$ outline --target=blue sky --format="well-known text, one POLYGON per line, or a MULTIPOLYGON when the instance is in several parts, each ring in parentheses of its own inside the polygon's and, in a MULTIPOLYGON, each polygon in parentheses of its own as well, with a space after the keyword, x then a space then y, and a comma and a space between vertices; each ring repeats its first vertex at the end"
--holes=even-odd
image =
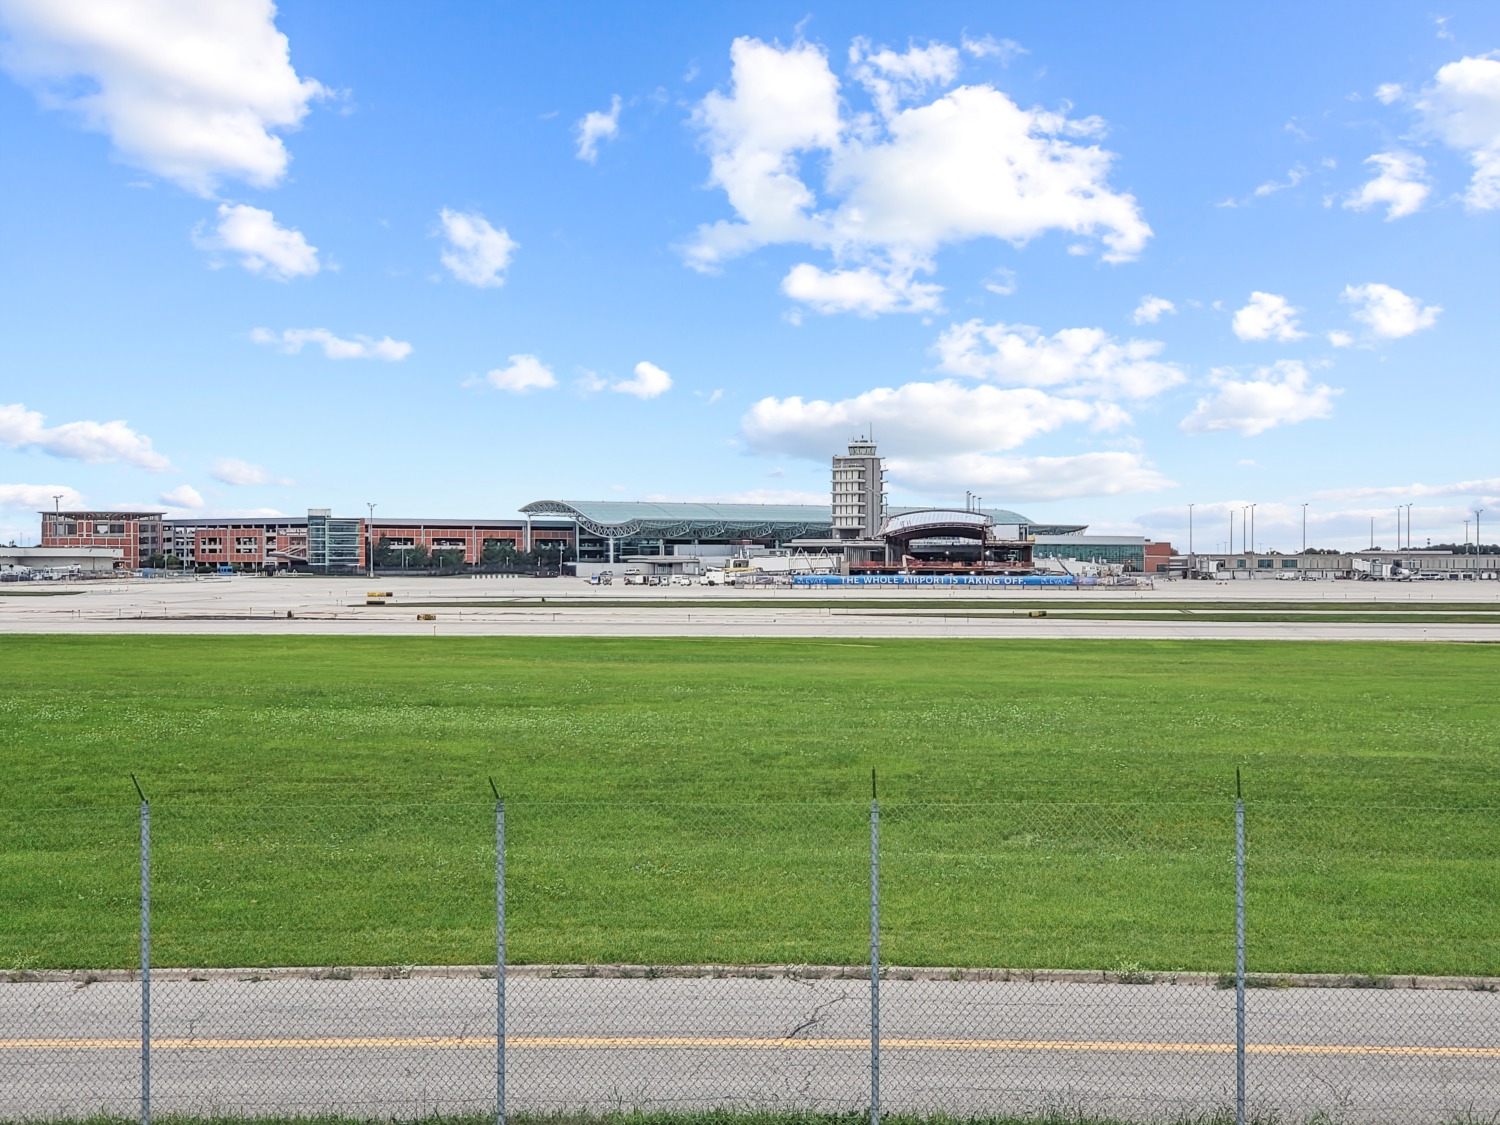
POLYGON ((1413 542, 1459 539, 1474 507, 1500 528, 1500 8, 1492 3, 1151 4, 429 4, 0 0, 0 316, 0 539, 34 537, 37 507, 143 505, 185 513, 340 511, 500 518, 543 498, 826 500, 828 455, 871 425, 890 464, 893 502, 961 504, 966 490, 1034 516, 1185 541, 1190 503, 1200 551, 1225 539, 1230 513, 1255 502, 1262 546, 1296 548, 1306 501, 1311 542, 1332 546, 1395 542, 1395 506, 1411 502, 1413 542))

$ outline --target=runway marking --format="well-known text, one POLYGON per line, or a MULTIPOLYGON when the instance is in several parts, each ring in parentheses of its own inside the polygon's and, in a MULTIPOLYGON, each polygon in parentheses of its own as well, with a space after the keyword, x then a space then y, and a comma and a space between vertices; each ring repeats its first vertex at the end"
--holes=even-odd
MULTIPOLYGON (((706 1049, 739 1050, 869 1050, 869 1039, 843 1038, 668 1037, 663 1036, 601 1037, 515 1036, 506 1038, 507 1048, 579 1050, 706 1049)), ((153 1050, 494 1049, 495 1037, 429 1036, 394 1037, 222 1038, 161 1038, 152 1040, 153 1050)), ((882 1038, 883 1049, 934 1051, 1022 1051, 1171 1054, 1233 1054, 1234 1045, 1226 1043, 1076 1040, 882 1038)), ((1306 1044, 1250 1044, 1246 1053, 1261 1055, 1290 1055, 1500 1059, 1500 1047, 1306 1044)), ((137 1038, 0 1038, 0 1051, 87 1051, 140 1049, 137 1038)))

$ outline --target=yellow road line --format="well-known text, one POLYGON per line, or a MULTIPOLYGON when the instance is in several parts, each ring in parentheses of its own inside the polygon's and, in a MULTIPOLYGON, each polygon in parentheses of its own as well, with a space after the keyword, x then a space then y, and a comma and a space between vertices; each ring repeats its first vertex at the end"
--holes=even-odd
MULTIPOLYGON (((869 1039, 635 1036, 631 1037, 539 1037, 517 1036, 506 1039, 509 1048, 585 1050, 696 1049, 749 1050, 868 1050, 869 1039)), ((158 1038, 151 1041, 154 1050, 480 1049, 494 1049, 495 1037, 429 1036, 393 1037, 227 1038, 158 1038)), ((933 1051, 1027 1051, 1192 1054, 1232 1054, 1234 1046, 1226 1043, 1077 1040, 883 1038, 882 1048, 933 1051)), ((1261 1054, 1500 1059, 1500 1047, 1394 1045, 1248 1044, 1246 1053, 1261 1054)), ((0 1050, 91 1051, 140 1048, 139 1039, 110 1038, 0 1038, 0 1050)))

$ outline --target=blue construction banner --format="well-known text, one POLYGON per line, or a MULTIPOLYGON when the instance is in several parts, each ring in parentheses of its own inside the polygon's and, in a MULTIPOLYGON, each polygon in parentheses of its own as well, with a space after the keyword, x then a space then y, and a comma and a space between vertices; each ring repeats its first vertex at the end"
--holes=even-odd
MULTIPOLYGON (((973 575, 795 575, 792 582, 796 586, 973 586, 1072 587, 1080 584, 1080 579, 1067 575, 993 576, 973 575)), ((1082 584, 1093 584, 1092 579, 1084 579, 1082 584)))

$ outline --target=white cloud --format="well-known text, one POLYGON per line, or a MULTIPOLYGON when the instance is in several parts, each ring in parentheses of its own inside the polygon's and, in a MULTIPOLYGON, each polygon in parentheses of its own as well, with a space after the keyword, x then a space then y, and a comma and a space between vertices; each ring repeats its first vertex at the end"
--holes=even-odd
POLYGON ((1439 69, 1432 84, 1423 91, 1416 104, 1427 125, 1448 145, 1466 154, 1475 170, 1463 200, 1471 210, 1500 209, 1500 57, 1464 57, 1439 69))
POLYGON ((609 388, 613 392, 632 395, 644 400, 655 398, 667 392, 673 384, 671 376, 665 371, 653 364, 642 360, 635 365, 633 378, 612 383, 609 388))
POLYGON ((1093 142, 1105 129, 1099 118, 1070 118, 1065 111, 1024 110, 990 85, 961 86, 924 103, 922 99, 957 78, 960 53, 940 43, 898 53, 857 39, 851 51, 852 75, 870 91, 875 113, 844 113, 838 82, 821 50, 802 41, 786 47, 741 37, 732 46, 733 79, 729 93, 713 91, 693 114, 710 157, 710 183, 724 191, 736 217, 700 227, 684 254, 690 266, 707 271, 765 244, 797 243, 831 251, 837 273, 872 271, 890 274, 897 290, 909 284, 913 272, 931 270, 934 255, 942 245, 990 236, 1018 245, 1051 231, 1098 239, 1109 262, 1130 259, 1140 252, 1151 233, 1131 196, 1113 191, 1107 182, 1113 157, 1093 142), (823 170, 821 193, 802 178, 805 156, 823 170))
POLYGON ((1310 377, 1304 365, 1297 361, 1279 361, 1269 367, 1259 368, 1250 380, 1237 380, 1233 371, 1222 370, 1215 373, 1218 383, 1216 393, 1199 401, 1195 410, 1180 422, 1180 428, 1187 433, 1236 431, 1246 436, 1253 436, 1280 425, 1286 425, 1331 416, 1334 399, 1341 391, 1322 384, 1310 385, 1310 377))
POLYGON ((1289 170, 1286 181, 1270 181, 1263 183, 1253 190, 1253 196, 1262 198, 1296 186, 1306 178, 1307 170, 1304 165, 1298 164, 1289 170))
POLYGON ((922 48, 911 46, 901 54, 886 47, 872 50, 869 39, 857 37, 851 45, 849 52, 850 73, 869 93, 878 113, 885 118, 893 116, 902 104, 924 94, 933 87, 945 87, 956 79, 961 64, 958 50, 946 44, 934 43, 922 48))
POLYGON ((1343 206, 1348 209, 1362 210, 1379 205, 1387 206, 1386 221, 1392 220, 1412 214, 1421 208, 1431 190, 1427 177, 1425 160, 1413 154, 1398 152, 1374 154, 1363 163, 1374 167, 1378 173, 1375 178, 1367 182, 1356 192, 1344 199, 1343 206))
POLYGON ((1442 311, 1440 306, 1429 305, 1394 288, 1383 284, 1373 283, 1359 286, 1346 286, 1341 298, 1353 306, 1353 317, 1368 326, 1372 335, 1379 339, 1395 339, 1404 337, 1433 325, 1442 311))
POLYGON ((283 283, 295 277, 316 275, 320 269, 317 249, 309 244, 300 231, 279 226, 271 211, 240 204, 221 204, 217 210, 219 221, 210 233, 204 233, 201 226, 194 234, 194 241, 200 249, 238 254, 241 266, 251 272, 283 283))
POLYGON ((151 439, 132 430, 124 420, 104 422, 78 421, 48 428, 43 414, 27 410, 23 404, 0 405, 0 444, 13 449, 37 449, 57 457, 91 463, 120 462, 159 472, 172 469, 170 461, 152 447, 151 439))
POLYGON ((1300 310, 1291 306, 1284 296, 1254 290, 1248 304, 1235 312, 1232 323, 1233 331, 1238 338, 1245 341, 1274 340, 1285 342, 1302 338, 1306 334, 1300 330, 1295 316, 1300 310))
POLYGON ((1018 386, 1050 389, 1069 396, 1147 398, 1184 381, 1185 376, 1178 366, 1155 359, 1164 347, 1160 342, 1134 339, 1121 343, 1100 328, 1062 329, 1050 337, 1028 325, 988 324, 973 320, 945 329, 934 346, 941 372, 1018 386))
POLYGON ((234 3, 174 3, 161 0, 3 0, 0 14, 10 34, 0 61, 19 80, 33 88, 44 105, 74 113, 88 129, 108 134, 118 158, 209 197, 223 178, 237 179, 261 188, 275 186, 285 175, 289 156, 277 132, 297 128, 312 100, 328 93, 316 80, 298 77, 290 62, 288 39, 274 27, 275 7, 269 0, 244 0, 234 3))
POLYGON ((294 482, 283 478, 276 478, 260 465, 235 458, 218 458, 213 464, 210 474, 216 481, 235 486, 249 486, 270 484, 289 485, 294 482))
POLYGON ((1160 491, 1176 484, 1152 467, 1138 453, 1113 451, 1062 457, 999 456, 980 453, 921 460, 894 457, 887 462, 892 479, 907 488, 931 495, 955 495, 960 488, 977 488, 1004 498, 1006 502, 1042 501, 1160 491))
POLYGON ((590 163, 596 162, 599 147, 602 142, 614 139, 618 134, 618 122, 622 103, 619 95, 613 95, 611 101, 611 108, 607 111, 590 111, 577 124, 577 158, 590 163))
POLYGON ((1033 388, 968 387, 950 379, 874 389, 848 399, 836 401, 767 397, 754 404, 740 423, 747 442, 758 451, 784 453, 821 460, 852 433, 866 430, 873 424, 883 441, 908 457, 927 458, 1013 449, 1031 438, 1069 424, 1091 424, 1096 428, 1114 428, 1128 419, 1118 407, 1053 396, 1033 388))
POLYGON ((1132 315, 1132 322, 1138 325, 1149 323, 1157 323, 1163 314, 1175 314, 1177 310, 1173 302, 1164 298, 1148 295, 1143 297, 1132 315))
POLYGON ((0 484, 0 509, 9 509, 33 511, 51 511, 57 508, 79 510, 86 507, 86 502, 81 493, 69 486, 55 485, 0 484))
POLYGON ((891 270, 883 272, 869 267, 824 271, 807 262, 793 267, 782 282, 782 290, 788 296, 823 314, 853 312, 866 317, 893 312, 933 312, 940 309, 942 286, 914 281, 912 270, 891 270))
POLYGON ((184 484, 162 493, 158 497, 159 502, 173 508, 193 510, 202 510, 205 506, 205 501, 201 494, 190 485, 184 484))
POLYGON ((1500 495, 1500 477, 1490 477, 1433 485, 1418 483, 1393 486, 1358 487, 1326 490, 1313 493, 1313 499, 1341 501, 1375 501, 1451 497, 1471 497, 1476 498, 1500 495))
POLYGON ((990 279, 984 283, 984 288, 989 291, 1001 296, 1008 296, 1013 294, 1017 291, 1018 283, 1016 272, 1006 267, 997 267, 991 274, 990 279))
POLYGON ((1381 104, 1388 105, 1401 99, 1405 95, 1404 87, 1399 83, 1382 83, 1376 89, 1374 95, 1381 104))
POLYGON ((320 346, 328 359, 377 359, 387 361, 401 361, 413 351, 411 343, 395 340, 388 336, 377 339, 357 334, 351 339, 340 338, 325 328, 301 329, 287 329, 279 334, 264 328, 255 328, 250 334, 253 341, 260 344, 272 345, 289 354, 297 354, 307 345, 320 346))
POLYGON ((496 228, 478 212, 460 212, 445 208, 440 213, 443 234, 448 244, 441 254, 441 262, 457 280, 480 287, 498 287, 504 284, 506 271, 513 253, 519 246, 503 228, 496 228))
POLYGON ((508 367, 489 370, 482 379, 469 381, 473 383, 485 383, 495 388, 513 393, 525 393, 532 390, 553 388, 558 384, 553 371, 534 354, 516 354, 508 357, 509 363, 508 367))
POLYGON ((1328 332, 1326 336, 1330 344, 1335 347, 1347 347, 1353 344, 1355 338, 1348 333, 1342 331, 1334 330, 1328 332))
POLYGON ((996 57, 1003 66, 1008 66, 1015 58, 1030 52, 1014 40, 1008 39, 997 39, 988 34, 976 39, 964 34, 961 40, 961 46, 964 51, 976 58, 996 57))

